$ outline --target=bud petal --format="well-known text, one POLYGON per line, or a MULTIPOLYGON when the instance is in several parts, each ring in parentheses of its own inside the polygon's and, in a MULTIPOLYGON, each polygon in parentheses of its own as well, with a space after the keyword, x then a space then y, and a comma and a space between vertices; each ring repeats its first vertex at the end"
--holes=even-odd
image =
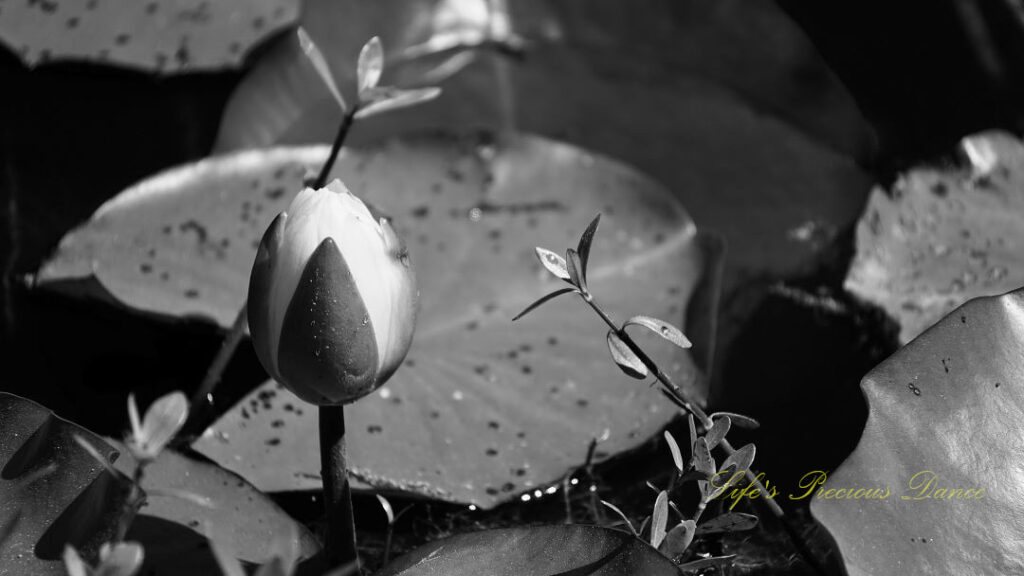
POLYGON ((275 278, 276 257, 283 239, 283 233, 287 220, 287 213, 281 213, 275 219, 265 233, 259 246, 250 279, 247 313, 250 332, 253 336, 253 345, 258 358, 271 376, 278 381, 282 379, 277 369, 276 352, 276 343, 280 335, 279 329, 272 328, 276 323, 271 319, 272 309, 270 296, 275 278))
POLYGON ((346 403, 359 398, 373 390, 378 366, 377 346, 366 308, 358 295, 353 277, 334 240, 328 237, 322 242, 308 262, 284 318, 278 355, 278 366, 283 379, 300 398, 317 405, 346 403))

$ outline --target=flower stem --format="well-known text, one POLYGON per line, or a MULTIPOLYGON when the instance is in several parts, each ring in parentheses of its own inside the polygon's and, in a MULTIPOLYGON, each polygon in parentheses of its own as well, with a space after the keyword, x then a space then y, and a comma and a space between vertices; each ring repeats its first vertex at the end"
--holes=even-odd
POLYGON ((353 123, 355 115, 360 106, 356 105, 344 114, 332 146, 331 151, 318 176, 313 187, 317 189, 324 187, 327 183, 327 180, 339 153, 345 141, 353 123))
POLYGON ((229 333, 223 342, 216 356, 208 369, 200 386, 193 396, 191 404, 194 412, 198 415, 201 406, 207 408, 213 403, 211 395, 214 389, 220 381, 224 371, 245 334, 247 323, 247 302, 243 302, 236 316, 229 333))
POLYGON ((324 545, 327 562, 331 568, 352 563, 358 559, 351 496, 346 464, 344 406, 319 406, 319 417, 320 447, 323 485, 323 494, 327 525, 324 545))

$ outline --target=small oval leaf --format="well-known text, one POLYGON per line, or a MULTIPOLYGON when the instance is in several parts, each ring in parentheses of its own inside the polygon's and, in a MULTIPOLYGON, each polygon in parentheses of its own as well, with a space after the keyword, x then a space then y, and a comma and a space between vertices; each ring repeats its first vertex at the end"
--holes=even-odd
POLYGON ((652 514, 650 540, 652 546, 658 548, 665 537, 668 519, 668 493, 662 489, 657 496, 652 514))
POLYGON ((556 253, 538 246, 535 250, 537 257, 543 266, 558 278, 565 281, 569 281, 570 277, 565 259, 556 253))
POLYGON ((644 379, 648 374, 647 368, 639 358, 614 331, 609 330, 607 337, 608 348, 614 361, 627 375, 637 379, 644 379))
POLYGON ((624 328, 633 325, 641 326, 647 329, 666 340, 681 348, 686 349, 690 348, 692 344, 686 337, 681 330, 669 322, 648 316, 639 315, 631 318, 625 323, 624 328))
POLYGON ((188 402, 184 394, 180 392, 174 392, 158 399, 150 406, 146 413, 139 433, 134 435, 128 446, 135 456, 140 459, 151 459, 156 457, 183 426, 188 414, 188 402))
POLYGON ((384 61, 384 55, 382 45, 379 37, 375 36, 366 43, 361 50, 358 58, 357 67, 357 80, 360 97, 377 86, 383 71, 384 61))
POLYGON ((731 425, 731 418, 728 416, 723 416, 713 420, 713 425, 707 432, 705 436, 709 449, 713 449, 723 440, 730 429, 731 425))
POLYGON ((700 525, 696 530, 696 535, 743 531, 753 529, 758 523, 758 518, 754 515, 743 513, 725 513, 710 520, 700 525))
POLYGON ((666 430, 664 434, 665 439, 669 447, 674 464, 676 468, 679 472, 683 472, 684 466, 680 449, 673 436, 666 430))
POLYGON ((666 535, 659 549, 662 554, 671 559, 674 559, 683 554, 690 545, 696 532, 696 523, 692 520, 685 520, 670 530, 666 535))

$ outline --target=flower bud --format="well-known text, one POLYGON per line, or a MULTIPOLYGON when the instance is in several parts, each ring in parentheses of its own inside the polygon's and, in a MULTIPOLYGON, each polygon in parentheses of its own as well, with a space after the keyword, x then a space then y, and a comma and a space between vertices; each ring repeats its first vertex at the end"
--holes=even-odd
POLYGON ((254 347, 261 362, 271 376, 305 401, 321 406, 354 402, 382 385, 401 364, 410 346, 415 324, 417 292, 414 275, 404 246, 386 219, 376 219, 365 205, 336 180, 325 188, 301 190, 287 210, 274 220, 261 241, 250 280, 247 313, 254 347))

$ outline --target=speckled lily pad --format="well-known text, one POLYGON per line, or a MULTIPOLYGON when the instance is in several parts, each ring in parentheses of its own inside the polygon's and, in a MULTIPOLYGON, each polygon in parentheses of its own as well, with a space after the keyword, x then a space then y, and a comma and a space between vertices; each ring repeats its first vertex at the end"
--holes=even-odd
POLYGON ((162 73, 177 73, 239 66, 250 48, 296 20, 299 8, 298 0, 29 0, 3 3, 0 7, 0 40, 16 53, 30 66, 58 60, 73 60, 112 64, 162 73))
MULTIPOLYGON (((421 308, 415 340, 404 367, 380 391, 348 408, 351 470, 362 485, 489 507, 529 489, 547 485, 584 462, 589 440, 611 430, 597 454, 599 460, 640 445, 674 417, 674 411, 656 390, 620 374, 607 356, 604 324, 578 301, 556 301, 513 325, 510 319, 539 296, 561 286, 536 260, 534 246, 570 247, 597 211, 605 215, 591 255, 590 288, 612 313, 623 318, 643 312, 685 326, 686 305, 703 272, 704 249, 685 210, 668 191, 630 168, 569 146, 526 136, 499 138, 481 134, 463 137, 432 135, 401 139, 368 150, 343 154, 335 171, 352 191, 388 213, 408 244, 421 289, 421 308)), ((92 285, 130 308, 167 316, 203 316, 228 327, 243 300, 256 243, 274 215, 286 207, 308 169, 324 161, 326 146, 245 152, 212 159, 161 174, 127 191, 101 208, 89 223, 68 235, 39 275, 40 285, 78 291, 92 285)), ((229 411, 194 447, 264 490, 314 489, 320 486, 315 412, 270 381, 229 411)), ((646 342, 686 390, 701 400, 706 391, 689 354, 652 336, 646 342)))
POLYGON ((1000 294, 1024 286, 1024 144, 1006 133, 990 132, 965 139, 963 143, 979 166, 921 166, 904 173, 887 191, 876 187, 857 228, 857 253, 844 286, 858 297, 882 307, 900 326, 900 341, 906 343, 958 306, 974 297, 1000 294))

